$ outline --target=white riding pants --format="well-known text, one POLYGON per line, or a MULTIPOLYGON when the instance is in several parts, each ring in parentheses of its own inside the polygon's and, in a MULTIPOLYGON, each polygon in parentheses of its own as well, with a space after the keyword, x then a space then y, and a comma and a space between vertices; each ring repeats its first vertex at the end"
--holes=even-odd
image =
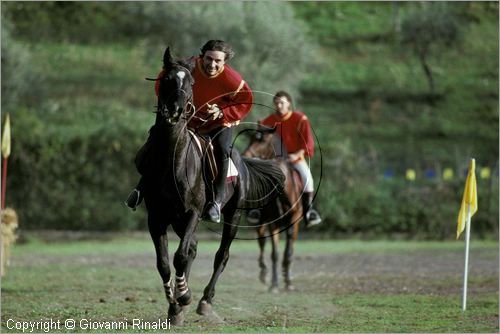
POLYGON ((302 159, 299 162, 293 163, 293 167, 298 171, 304 184, 304 192, 314 192, 314 188, 312 175, 306 160, 302 159))

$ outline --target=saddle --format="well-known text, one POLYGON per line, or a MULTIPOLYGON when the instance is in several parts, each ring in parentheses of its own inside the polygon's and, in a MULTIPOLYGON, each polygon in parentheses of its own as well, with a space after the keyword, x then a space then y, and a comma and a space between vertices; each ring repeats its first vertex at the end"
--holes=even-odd
MULTIPOLYGON (((214 153, 214 149, 210 139, 197 134, 190 130, 188 130, 190 136, 202 161, 205 182, 208 184, 213 184, 218 173, 218 170, 214 153)), ((135 158, 135 162, 138 172, 142 175, 146 174, 152 163, 151 161, 150 154, 152 143, 152 136, 149 136, 147 141, 140 149, 137 153, 135 158)), ((239 174, 232 160, 230 160, 228 171, 227 180, 232 181, 239 174)))
MULTIPOLYGON (((208 184, 212 184, 215 180, 218 174, 218 170, 214 153, 214 149, 210 139, 195 133, 188 129, 188 131, 191 137, 196 144, 196 147, 201 158, 204 170, 205 180, 208 184)), ((237 169, 232 160, 230 158, 228 170, 226 178, 227 182, 234 181, 239 174, 237 169)))
POLYGON ((204 170, 205 180, 210 185, 215 179, 218 173, 218 171, 214 153, 214 149, 210 139, 197 134, 190 130, 188 130, 191 137, 196 144, 195 145, 202 160, 204 170))

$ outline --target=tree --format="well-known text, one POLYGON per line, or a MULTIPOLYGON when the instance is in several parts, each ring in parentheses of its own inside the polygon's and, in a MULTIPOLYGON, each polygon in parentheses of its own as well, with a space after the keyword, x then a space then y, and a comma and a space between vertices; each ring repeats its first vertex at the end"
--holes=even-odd
POLYGON ((10 32, 11 26, 9 20, 4 17, 2 12, 1 53, 1 93, 2 97, 1 106, 3 111, 10 111, 21 103, 26 103, 28 96, 32 97, 40 93, 41 89, 36 74, 30 64, 32 60, 32 56, 29 50, 21 43, 16 42, 12 37, 10 32))
POLYGON ((460 33, 458 19, 456 15, 441 4, 433 4, 417 10, 410 14, 402 23, 402 42, 404 46, 410 46, 420 62, 428 82, 431 93, 435 93, 435 81, 429 60, 430 60, 432 53, 437 51, 444 46, 445 47, 456 46, 460 40, 460 33))

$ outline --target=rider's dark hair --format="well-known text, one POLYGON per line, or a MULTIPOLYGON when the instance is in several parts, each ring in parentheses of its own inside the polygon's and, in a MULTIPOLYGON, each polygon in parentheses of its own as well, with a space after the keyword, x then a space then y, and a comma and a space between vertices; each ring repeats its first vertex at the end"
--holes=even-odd
POLYGON ((209 41, 205 43, 201 49, 201 55, 199 56, 203 57, 206 51, 221 51, 225 53, 225 61, 229 61, 235 54, 235 52, 229 44, 221 40, 209 40, 209 41))
POLYGON ((283 90, 281 90, 277 92, 273 98, 273 100, 277 98, 285 97, 292 106, 293 102, 290 94, 287 92, 283 90))

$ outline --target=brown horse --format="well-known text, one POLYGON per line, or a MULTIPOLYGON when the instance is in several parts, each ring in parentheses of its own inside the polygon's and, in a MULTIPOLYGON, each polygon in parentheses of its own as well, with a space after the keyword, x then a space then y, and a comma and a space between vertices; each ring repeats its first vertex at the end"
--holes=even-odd
MULTIPOLYGON (((268 270, 264 258, 264 251, 266 238, 270 236, 272 243, 272 251, 271 255, 272 265, 272 274, 270 291, 274 292, 278 292, 278 260, 279 234, 284 231, 286 234, 286 244, 282 264, 282 268, 286 291, 291 291, 295 289, 292 283, 291 267, 293 258, 294 242, 297 238, 299 229, 299 224, 303 216, 303 208, 301 198, 303 188, 303 184, 299 174, 287 159, 287 152, 283 145, 279 136, 275 134, 275 129, 270 129, 261 127, 257 131, 251 138, 250 143, 242 155, 246 157, 252 157, 267 160, 274 159, 279 165, 286 177, 285 182, 285 192, 286 198, 281 197, 276 199, 260 209, 260 217, 254 220, 257 225, 258 242, 260 249, 259 261, 260 271, 259 277, 262 283, 266 283, 266 278, 268 270)), ((246 221, 251 221, 248 217, 246 221)))

